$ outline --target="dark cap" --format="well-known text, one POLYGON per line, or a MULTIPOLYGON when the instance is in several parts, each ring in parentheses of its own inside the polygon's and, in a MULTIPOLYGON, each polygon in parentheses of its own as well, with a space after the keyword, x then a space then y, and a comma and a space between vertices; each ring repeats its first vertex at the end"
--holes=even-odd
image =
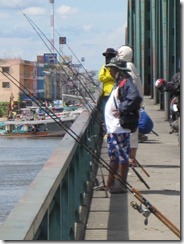
POLYGON ((105 52, 102 53, 103 56, 107 56, 108 54, 112 54, 116 55, 117 53, 117 51, 115 49, 111 48, 107 48, 105 52))

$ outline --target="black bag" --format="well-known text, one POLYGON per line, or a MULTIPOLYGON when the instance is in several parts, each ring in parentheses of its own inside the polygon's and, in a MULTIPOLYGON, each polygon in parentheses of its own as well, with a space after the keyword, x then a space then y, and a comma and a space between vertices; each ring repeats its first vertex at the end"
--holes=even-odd
MULTIPOLYGON (((120 124, 123 128, 132 130, 131 131, 131 133, 135 132, 138 127, 139 121, 139 113, 140 105, 142 101, 142 99, 138 91, 136 86, 133 82, 133 81, 130 82, 128 86, 125 91, 125 95, 121 93, 123 91, 119 89, 118 92, 118 96, 120 100, 120 102, 124 102, 125 100, 126 111, 122 112, 121 115, 120 120, 120 124)), ((119 87, 120 88, 122 89, 127 81, 127 79, 125 79, 120 82, 119 87)), ((114 96, 114 102, 117 109, 118 109, 118 107, 114 96)))
POLYGON ((120 124, 123 128, 128 129, 130 129, 132 134, 134 132, 135 132, 138 126, 139 120, 139 115, 134 113, 128 113, 130 114, 125 114, 121 115, 120 120, 120 124))
MULTIPOLYGON (((132 130, 131 131, 131 133, 135 132, 138 127, 139 121, 139 113, 137 112, 132 112, 125 114, 126 113, 122 114, 121 115, 120 120, 120 124, 123 128, 128 129, 132 130)), ((114 96, 114 102, 117 109, 118 107, 114 96)))

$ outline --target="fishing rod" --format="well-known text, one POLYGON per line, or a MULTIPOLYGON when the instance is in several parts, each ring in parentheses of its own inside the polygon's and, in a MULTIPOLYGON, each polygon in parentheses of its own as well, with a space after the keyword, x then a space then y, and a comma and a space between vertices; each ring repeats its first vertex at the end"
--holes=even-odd
POLYGON ((100 162, 99 166, 101 174, 102 180, 102 182, 99 182, 97 178, 95 180, 95 185, 93 189, 94 190, 101 190, 105 191, 105 197, 108 197, 108 190, 105 183, 105 179, 102 169, 102 165, 100 162), (101 183, 104 185, 100 186, 100 184, 101 183))
MULTIPOLYGON (((143 178, 142 177, 136 170, 136 169, 131 166, 133 170, 142 183, 149 189, 150 189, 150 188, 143 178)), ((47 108, 46 111, 44 111, 43 107, 42 110, 48 114, 49 114, 50 117, 54 116, 53 120, 57 123, 58 122, 57 119, 60 119, 58 118, 56 116, 51 110, 47 108), (52 113, 52 116, 51 115, 52 113), (56 118, 55 120, 55 118, 56 117, 56 118)), ((28 94, 29 92, 29 90, 18 81, 9 73, 8 73, 11 78, 15 80, 19 83, 19 85, 23 87, 23 92, 27 91, 28 94)), ((37 100, 37 97, 33 95, 31 96, 35 98, 34 101, 39 107, 40 107, 39 104, 36 103, 35 100, 37 100)), ((69 128, 71 127, 67 127, 67 130, 71 129, 69 128)), ((43 104, 43 102, 41 105, 42 108, 43 104)), ((29 95, 27 94, 26 94, 27 96, 29 95)), ((74 133, 73 130, 72 133, 74 133)), ((77 136, 76 133, 75 136, 77 136)), ((11 81, 13 82, 12 79, 11 81)), ((79 137, 78 139, 80 139, 79 137)), ((96 119, 96 116, 95 117, 96 119)))
MULTIPOLYGON (((129 164, 132 169, 134 172, 138 177, 141 181, 141 183, 142 181, 149 190, 150 188, 150 187, 144 180, 141 176, 140 173, 139 175, 133 164, 129 163, 131 164, 129 164)), ((83 68, 88 75, 91 81, 92 79, 91 77, 83 65, 72 50, 67 43, 64 45, 68 45, 67 46, 74 56, 76 58, 83 68)), ((136 160, 139 167, 141 167, 141 168, 149 178, 150 176, 140 163, 135 159, 136 160)), ((60 36, 58 32, 55 30, 59 36, 60 36)), ((102 89, 101 90, 102 92, 102 89)))
MULTIPOLYGON (((60 58, 62 58, 62 60, 66 63, 67 63, 63 56, 60 53, 57 49, 51 42, 38 26, 24 13, 23 14, 28 21, 34 29, 38 35, 38 30, 37 32, 36 27, 39 31, 49 43, 49 44, 53 45, 54 50, 56 51, 60 58)), ((88 93, 89 97, 93 100, 94 103, 95 101, 95 99, 89 91, 80 80, 78 80, 82 86, 84 90, 88 93)), ((47 47, 48 48, 50 52, 52 52, 50 48, 43 39, 42 37, 41 39, 47 47)), ((74 75, 74 72, 72 68, 68 62, 68 65, 67 65, 70 70, 74 75)), ((69 76, 66 71, 63 67, 59 61, 58 62, 61 66, 61 67, 66 74, 67 75, 69 76)), ((39 36, 40 38, 40 35, 39 36)))
POLYGON ((132 163, 129 163, 130 168, 131 167, 134 172, 145 186, 149 189, 150 189, 150 187, 144 180, 140 174, 139 175, 132 163))
MULTIPOLYGON (((77 142, 80 143, 81 143, 80 137, 72 130, 71 130, 70 126, 68 126, 62 122, 58 116, 51 110, 47 107, 48 108, 43 108, 44 104, 36 99, 38 98, 32 94, 30 97, 30 91, 14 77, 10 74, 11 73, 1 71, 2 74, 7 78, 15 85, 24 93, 32 100, 36 103, 38 107, 39 107, 47 114, 60 126, 68 133, 71 135, 74 140, 77 138, 77 142), (72 132, 72 136, 69 132, 69 131, 72 132), (14 82, 16 82, 20 85, 18 85, 14 82), (7 74, 9 75, 6 75, 7 74)), ((138 172, 134 169, 134 171, 143 184, 149 189, 147 184, 138 172)), ((87 149, 85 144, 82 146, 87 149)), ((105 161, 106 160, 101 159, 104 163, 105 161)), ((94 115, 93 113, 92 115, 94 115)))
MULTIPOLYGON (((50 40, 48 40, 48 38, 46 36, 34 22, 25 14, 21 11, 25 17, 28 21, 39 36, 48 49, 51 51, 50 48, 40 34, 40 33, 45 37, 47 41, 51 44, 50 40), (39 32, 37 30, 38 28, 39 32)), ((139 178, 144 185, 149 189, 148 187, 149 187, 142 177, 140 175, 134 168, 133 170, 139 178)), ((59 63, 61 67, 64 71, 66 74, 66 75, 70 76, 68 74, 61 64, 59 63)), ((87 93, 91 96, 90 97, 95 104, 96 102, 89 92, 87 93)), ((54 48, 61 57, 64 61, 64 59, 60 54, 57 49, 53 46, 54 48)), ((95 119, 99 120, 99 123, 101 123, 100 119, 97 117, 99 116, 95 116, 95 119)), ((83 86, 82 82, 81 83, 83 86)), ((24 88, 25 90, 25 87, 24 88)))
MULTIPOLYGON (((74 140, 78 140, 77 141, 80 145, 81 141, 81 140, 79 136, 67 125, 63 123, 60 119, 52 110, 47 107, 48 108, 44 108, 44 104, 40 101, 37 100, 37 97, 32 94, 33 95, 30 95, 30 91, 22 84, 13 76, 8 72, 6 72, 0 71, 3 75, 7 78, 16 86, 32 100, 36 103, 39 108, 40 108, 47 114, 61 127, 66 131, 64 132, 66 132, 71 135, 74 140), (72 134, 70 133, 68 132, 72 132, 72 134), (6 75, 7 74, 9 75, 6 75)), ((144 180, 137 171, 136 174, 141 181, 141 183, 142 181, 149 190, 147 183, 144 180)), ((87 148, 85 144, 84 144, 80 146, 82 146, 87 150, 90 148, 87 148)), ((102 157, 101 160, 105 163, 106 163, 104 159, 103 161, 102 157)))
MULTIPOLYGON (((168 219, 155 207, 135 188, 127 181, 126 182, 122 179, 121 175, 117 172, 102 158, 93 150, 87 146, 86 145, 76 133, 68 126, 61 121, 61 119, 54 114, 53 111, 48 108, 46 109, 41 107, 43 111, 50 115, 51 115, 52 119, 68 133, 72 138, 90 154, 93 158, 97 160, 97 162, 101 163, 106 170, 110 173, 113 174, 116 179, 121 183, 122 187, 128 189, 140 202, 142 204, 147 208, 143 209, 142 210, 141 205, 139 206, 136 202, 132 203, 131 201, 131 205, 141 213, 143 213, 143 216, 146 216, 146 225, 148 222, 148 214, 145 213, 149 211, 149 215, 152 213, 171 230, 176 236, 180 238, 180 230, 168 219)), ((12 76, 9 73, 1 71, 0 72, 14 84, 22 91, 33 101, 34 95, 30 95, 30 91, 25 88, 23 89, 24 86, 12 76), (16 84, 17 81, 21 87, 16 84), (8 73, 10 77, 7 75, 8 73)), ((40 107, 42 103, 36 100, 35 103, 40 107)))
MULTIPOLYGON (((20 8, 19 6, 18 8, 22 13, 28 21, 32 27, 36 32, 46 46, 49 50, 51 53, 51 49, 50 48, 42 37, 43 35, 49 43, 49 44, 53 46, 53 47, 59 55, 63 60, 64 61, 66 61, 61 55, 59 52, 50 41, 47 37, 35 23, 24 13, 22 11, 20 8), (41 32, 42 36, 40 34, 41 32)), ((132 168, 134 172, 145 186, 149 189, 151 188, 148 185, 141 176, 136 170, 135 168, 132 168)), ((86 88, 82 82, 79 83, 82 84, 82 85, 84 89, 88 94, 91 99, 95 104, 96 102, 92 96, 86 88)), ((68 77, 69 77, 68 73, 67 72, 63 67, 59 61, 57 62, 61 65, 60 66, 68 77)), ((97 116, 95 116, 95 120, 97 120, 101 125, 101 121, 100 119, 97 114, 97 116)), ((69 66, 68 66, 73 73, 74 75, 74 73, 71 67, 69 66)), ((89 104, 88 105, 91 109, 91 105, 89 104)), ((92 110, 92 112, 94 108, 93 106, 92 110)), ((74 81, 73 84, 75 85, 74 81)), ((79 78, 78 81, 80 81, 79 78)), ((100 111, 101 113, 103 112, 101 111, 100 111)))
POLYGON ((150 177, 150 175, 148 173, 138 161, 135 157, 134 159, 135 161, 138 166, 139 167, 140 167, 147 176, 150 177))
MULTIPOLYGON (((81 65, 88 76, 93 84, 96 85, 91 77, 83 65, 73 51, 70 46, 66 43, 65 45, 66 45, 73 55, 81 65)), ((150 176, 140 163, 135 159, 135 160, 137 164, 144 172, 149 178, 150 176)), ((136 172, 134 165, 130 163, 131 164, 129 164, 132 169, 137 176, 138 176, 137 174, 137 170, 136 172)), ((150 189, 149 185, 145 182, 143 178, 140 176, 141 181, 144 182, 144 183, 148 189, 150 189)), ((60 36, 60 34, 55 30, 58 35, 60 36)), ((101 91, 104 91, 101 89, 100 87, 101 91)))
MULTIPOLYGON (((75 96, 78 98, 78 99, 88 111, 89 112, 94 112, 92 111, 97 109, 87 100, 87 99, 78 88, 76 84, 75 84, 73 80, 70 81, 72 82, 75 89, 80 93, 81 97, 78 95, 75 96)), ((64 83, 62 84, 64 84, 70 88, 69 84, 67 84, 67 82, 63 79, 60 77, 62 82, 64 83)), ((97 116, 96 115, 95 120, 99 123, 97 124, 101 124, 101 121, 99 117, 97 116)), ((92 102, 95 104, 96 104, 96 102, 92 102)))
POLYGON ((85 68, 82 63, 81 61, 80 63, 80 61, 72 50, 66 42, 66 44, 67 46, 77 60, 81 65, 84 70, 90 79, 93 85, 95 85, 97 89, 98 89, 102 92, 103 91, 99 86, 98 88, 97 84, 95 84, 94 80, 92 78, 89 74, 89 73, 85 68))
MULTIPOLYGON (((82 63, 71 48, 66 42, 65 44, 71 52, 73 55, 77 60, 81 66, 84 70, 85 72, 88 76, 92 83, 98 90, 102 92, 103 91, 102 88, 101 88, 95 83, 93 79, 89 73, 85 68, 82 63)), ((60 37, 61 36, 59 32, 58 34, 58 32, 56 29, 54 30, 58 35, 60 37)))
MULTIPOLYGON (((65 46, 66 45, 73 55, 81 65, 88 76, 93 84, 96 85, 91 77, 83 65, 75 54, 74 52, 68 44, 66 42, 65 46)), ((139 162, 135 159, 134 159, 139 167, 140 167, 147 176, 150 177, 150 175, 148 173, 139 162)), ((137 171, 135 169, 134 165, 130 163, 131 164, 129 164, 132 169, 137 176, 137 171)), ((144 183, 148 189, 150 189, 149 185, 145 182, 144 183)), ((55 30, 58 35, 60 36, 60 34, 56 31, 58 30, 55 30)), ((142 177, 141 178, 142 183, 144 181, 142 177)), ((100 87, 98 88, 102 91, 103 91, 100 87)))
MULTIPOLYGON (((40 29, 27 15, 23 13, 19 7, 18 7, 22 13, 31 25, 33 29, 34 29, 39 36, 50 52, 52 51, 40 34, 41 33, 46 39, 49 43, 49 44, 53 45, 50 41, 46 36, 40 29), (39 32, 37 30, 38 28, 39 32)), ((79 81, 83 88, 87 93, 94 103, 95 103, 95 99, 94 98, 88 89, 84 85, 80 80, 81 79, 76 79, 79 81)), ((70 77, 67 72, 64 68, 58 60, 58 62, 59 64, 62 69, 68 77, 69 79, 70 77)), ((66 61, 61 55, 57 49, 53 46, 56 51, 65 63, 66 63, 66 61)), ((79 89, 77 87, 78 92, 79 92, 86 102, 88 102, 79 89)), ((69 64, 67 65, 70 70, 71 70, 73 74, 75 74, 73 70, 69 64)), ((100 119, 97 116, 96 119, 100 121, 98 122, 101 123, 100 119)), ((90 104, 89 103, 89 108, 93 109, 90 104)), ((74 85, 75 85, 74 81, 72 80, 71 80, 74 85)))
MULTIPOLYGON (((74 139, 76 138, 74 136, 78 136, 71 128, 62 121, 61 120, 52 110, 47 107, 44 107, 44 103, 40 101, 37 100, 37 97, 30 93, 30 91, 14 77, 9 73, 8 72, 4 72, 1 70, 0 72, 8 79, 17 87, 19 88, 19 90, 23 92, 29 98, 40 108, 47 114, 61 127, 74 139)), ((79 138, 79 137, 77 138, 78 140, 79 138)))
MULTIPOLYGON (((41 33, 46 39, 49 43, 49 44, 53 45, 47 37, 35 23, 24 13, 18 5, 17 6, 17 7, 25 17, 32 27, 36 32, 43 42, 50 52, 52 53, 52 51, 45 41, 40 34, 41 33), (37 30, 38 28, 39 32, 37 30)), ((78 80, 82 86, 83 88, 87 93, 94 103, 95 103, 95 100, 93 96, 92 98, 92 95, 87 89, 82 82, 78 79, 78 80)), ((54 50, 58 53, 60 58, 62 58, 62 59, 66 64, 66 60, 61 55, 57 49, 53 46, 54 50)), ((63 67, 59 61, 57 62, 61 65, 60 66, 65 73, 68 77, 69 79, 70 77, 67 72, 63 67)), ((70 65, 68 64, 69 69, 71 70, 74 75, 74 72, 70 65)), ((80 90, 79 91, 80 93, 80 90)))
MULTIPOLYGON (((93 111, 94 107, 94 105, 92 108, 92 106, 88 100, 83 96, 80 97, 79 95, 76 95, 78 99, 88 111, 89 112, 93 111), (85 104, 84 102, 85 100, 85 104)), ((60 78, 64 85, 70 88, 69 84, 61 77, 60 78)), ((75 83, 73 81, 74 88, 79 92, 80 91, 75 83)))

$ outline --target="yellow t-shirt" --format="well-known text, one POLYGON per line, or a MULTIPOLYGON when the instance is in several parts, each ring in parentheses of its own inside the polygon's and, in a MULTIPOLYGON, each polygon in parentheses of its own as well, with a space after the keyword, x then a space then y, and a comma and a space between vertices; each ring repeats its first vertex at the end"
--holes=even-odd
POLYGON ((105 66, 104 64, 100 71, 99 75, 99 79, 103 84, 103 96, 109 96, 114 86, 114 82, 115 82, 113 77, 110 74, 109 67, 105 67, 105 66))

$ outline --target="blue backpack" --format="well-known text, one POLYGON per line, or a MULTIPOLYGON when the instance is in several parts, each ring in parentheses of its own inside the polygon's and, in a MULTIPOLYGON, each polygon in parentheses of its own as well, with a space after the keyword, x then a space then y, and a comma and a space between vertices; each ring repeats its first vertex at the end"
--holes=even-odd
POLYGON ((143 134, 147 134, 151 132, 154 126, 154 124, 152 120, 149 116, 145 111, 145 110, 142 109, 140 110, 141 114, 139 120, 138 126, 139 130, 139 132, 143 134))

